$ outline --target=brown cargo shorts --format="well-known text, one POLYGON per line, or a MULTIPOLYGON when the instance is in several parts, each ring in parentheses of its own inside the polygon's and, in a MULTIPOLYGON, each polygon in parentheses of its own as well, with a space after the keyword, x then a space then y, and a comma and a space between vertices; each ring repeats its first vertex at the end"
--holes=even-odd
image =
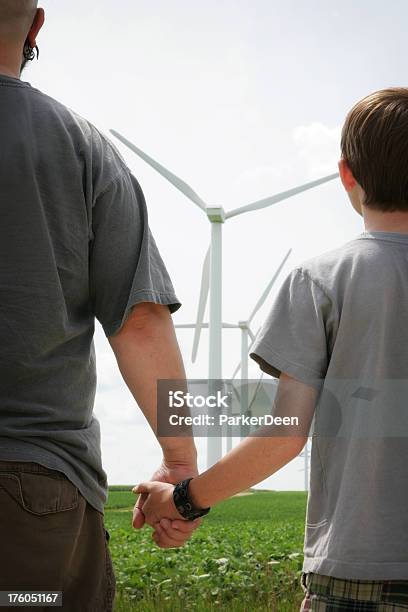
MULTIPOLYGON (((0 591, 62 591, 62 607, 56 608, 68 612, 113 612, 116 583, 109 547, 109 534, 104 525, 104 516, 86 501, 74 484, 61 472, 47 468, 35 462, 0 461, 0 591)), ((0 607, 0 611, 24 609, 50 611, 52 607, 0 607)))

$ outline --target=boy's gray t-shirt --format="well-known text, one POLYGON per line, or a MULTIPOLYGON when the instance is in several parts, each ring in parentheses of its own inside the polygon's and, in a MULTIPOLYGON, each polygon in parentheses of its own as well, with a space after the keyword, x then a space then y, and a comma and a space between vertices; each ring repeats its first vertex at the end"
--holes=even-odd
POLYGON ((303 570, 342 578, 376 580, 408 579, 408 412, 406 403, 408 383, 408 233, 364 232, 344 245, 307 261, 289 274, 280 289, 269 314, 256 339, 250 354, 263 370, 278 377, 281 371, 319 390, 312 431, 311 474, 307 510, 303 570))
POLYGON ((141 188, 115 147, 93 125, 65 106, 19 79, 0 75, 0 379, 0 460, 33 461, 65 473, 91 505, 103 513, 107 495, 107 476, 102 466, 99 423, 93 414, 96 385, 96 369, 93 336, 96 316, 108 338, 120 330, 134 304, 145 301, 168 305, 171 313, 181 307, 149 227, 146 205, 141 188))

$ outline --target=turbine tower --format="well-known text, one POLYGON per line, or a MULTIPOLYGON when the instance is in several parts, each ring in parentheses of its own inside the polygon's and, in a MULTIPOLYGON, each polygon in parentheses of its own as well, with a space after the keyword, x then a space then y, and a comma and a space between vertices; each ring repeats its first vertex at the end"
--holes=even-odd
MULTIPOLYGON (((209 350, 208 377, 209 381, 222 379, 222 226, 227 220, 245 213, 265 208, 334 179, 339 175, 335 173, 237 208, 227 212, 220 206, 208 206, 190 186, 140 149, 116 130, 110 130, 111 134, 115 137, 171 183, 198 207, 208 218, 211 228, 211 244, 204 261, 198 310, 193 347, 193 361, 195 361, 208 295, 210 293, 209 326, 209 350)), ((207 462, 208 468, 222 457, 222 437, 208 437, 207 444, 207 462)))
POLYGON ((304 467, 300 471, 304 471, 304 490, 307 491, 309 490, 309 482, 310 474, 309 476, 310 468, 310 454, 309 437, 308 437, 305 445, 303 450, 298 457, 304 458, 304 467))

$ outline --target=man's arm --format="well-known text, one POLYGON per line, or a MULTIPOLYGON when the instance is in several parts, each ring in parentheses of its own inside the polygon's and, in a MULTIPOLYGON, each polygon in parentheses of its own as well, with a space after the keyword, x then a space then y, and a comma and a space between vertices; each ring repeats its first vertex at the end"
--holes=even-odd
MULTIPOLYGON (((160 437, 156 436, 157 426, 157 379, 172 379, 185 380, 185 371, 170 312, 168 306, 147 302, 143 302, 135 305, 119 332, 107 338, 115 354, 119 369, 124 380, 155 434, 163 451, 163 463, 154 476, 155 480, 174 483, 197 474, 197 454, 193 437, 160 437)), ((136 505, 133 520, 134 527, 143 527, 144 519, 140 509, 145 498, 141 498, 136 505)), ((194 524, 186 534, 191 534, 194 524)))
MULTIPOLYGON (((194 505, 200 508, 210 507, 231 496, 260 482, 277 471, 297 456, 305 445, 314 413, 317 395, 317 391, 312 387, 298 381, 282 372, 274 405, 274 416, 289 416, 298 417, 299 425, 285 431, 285 435, 280 435, 278 426, 264 427, 261 436, 250 436, 244 440, 207 471, 192 479, 189 490, 194 505)), ((157 523, 163 517, 176 518, 178 514, 172 499, 173 488, 157 483, 144 483, 138 487, 138 492, 150 494, 143 508, 147 521, 157 523)))

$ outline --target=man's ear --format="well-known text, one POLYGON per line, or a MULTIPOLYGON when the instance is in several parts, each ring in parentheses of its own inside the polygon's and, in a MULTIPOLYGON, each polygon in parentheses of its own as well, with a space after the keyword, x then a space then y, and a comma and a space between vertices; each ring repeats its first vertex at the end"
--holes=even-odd
POLYGON ((36 12, 32 25, 29 32, 27 36, 27 40, 31 48, 35 48, 37 44, 36 38, 43 25, 45 21, 45 14, 44 9, 40 8, 36 12))
POLYGON ((347 192, 351 191, 355 187, 357 183, 348 165, 347 161, 342 157, 338 162, 339 173, 341 181, 344 187, 347 192))

